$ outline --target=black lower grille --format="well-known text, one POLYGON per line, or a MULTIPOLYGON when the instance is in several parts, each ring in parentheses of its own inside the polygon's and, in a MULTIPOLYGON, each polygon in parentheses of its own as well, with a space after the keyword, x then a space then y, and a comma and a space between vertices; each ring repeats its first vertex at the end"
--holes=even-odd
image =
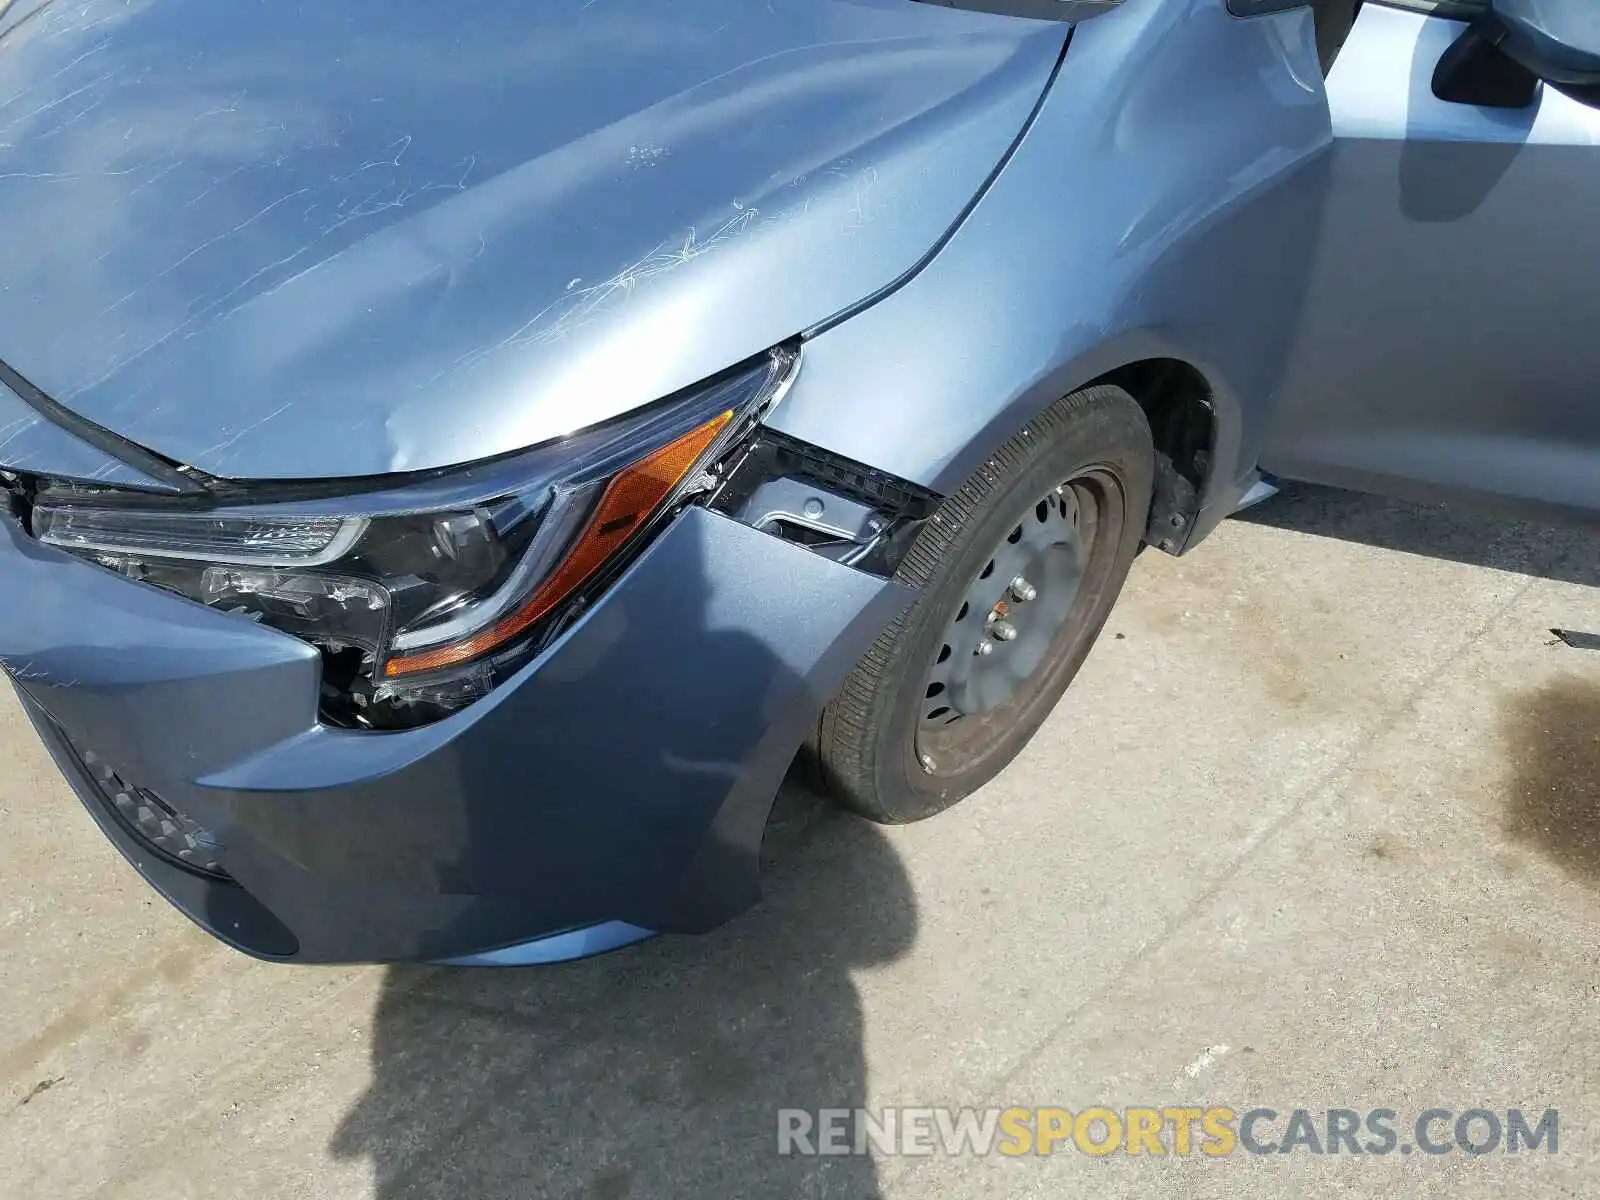
POLYGON ((230 878, 217 859, 222 847, 214 834, 151 790, 131 784, 94 751, 81 748, 62 730, 62 740, 79 760, 94 783, 100 800, 109 812, 126 830, 158 856, 174 864, 197 873, 219 879, 230 878))

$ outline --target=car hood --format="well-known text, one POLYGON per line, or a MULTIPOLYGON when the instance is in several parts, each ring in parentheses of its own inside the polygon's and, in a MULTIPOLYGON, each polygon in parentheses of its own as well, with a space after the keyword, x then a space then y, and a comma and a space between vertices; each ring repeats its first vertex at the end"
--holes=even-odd
MULTIPOLYGON (((0 360, 71 412, 173 460, 225 478, 346 477, 436 468, 523 448, 666 396, 848 308, 913 269, 958 218, 1025 126, 1060 56, 1066 25, 951 10, 905 0, 456 0, 342 0, 338 4, 218 3, 214 0, 23 0, 0 17, 0 360)), ((12 466, 28 437, 14 435, 0 462, 12 466)))

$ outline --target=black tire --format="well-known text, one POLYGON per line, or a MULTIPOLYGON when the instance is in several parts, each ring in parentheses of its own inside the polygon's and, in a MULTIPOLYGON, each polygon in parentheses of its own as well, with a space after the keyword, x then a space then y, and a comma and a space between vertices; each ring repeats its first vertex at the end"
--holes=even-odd
POLYGON ((1153 487, 1154 455, 1149 425, 1137 401, 1120 389, 1099 384, 1062 399, 1007 441, 935 511, 903 561, 896 577, 920 590, 920 596, 874 643, 820 717, 811 748, 822 788, 844 807, 879 823, 904 823, 936 815, 997 775, 1025 746, 1074 678, 1118 597, 1145 531, 1153 487), (1012 641, 997 648, 1009 654, 1023 611, 1017 591, 1007 589, 974 626, 966 625, 974 598, 988 595, 997 562, 1015 562, 1022 531, 1035 541, 1059 536, 1022 523, 1036 518, 1042 528, 1049 519, 1061 522, 1060 543, 1037 552, 1039 567, 1071 561, 1053 609, 1031 608, 1030 652, 1000 672, 1002 704, 984 708, 981 695, 970 713, 939 713, 932 678, 955 655, 959 669, 969 653, 981 660, 961 677, 962 696, 980 695, 968 678, 982 672, 994 692, 995 645, 979 654, 997 620, 1012 641))

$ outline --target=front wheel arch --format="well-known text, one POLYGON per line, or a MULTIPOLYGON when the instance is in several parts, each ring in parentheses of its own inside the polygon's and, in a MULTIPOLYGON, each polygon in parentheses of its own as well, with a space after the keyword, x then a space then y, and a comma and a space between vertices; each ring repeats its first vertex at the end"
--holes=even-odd
MULTIPOLYGON (((806 345, 800 377, 770 422, 785 433, 944 495, 957 488, 1017 430, 1070 394, 1104 382, 1130 392, 1145 411, 1155 437, 1161 467, 1149 543, 1177 555, 1194 546, 1233 506, 1253 462, 1240 400, 1214 366, 1142 327, 1108 337, 1048 368, 1010 395, 999 392, 1013 372, 969 372, 984 383, 980 394, 958 394, 940 374, 927 374, 919 363, 908 373, 902 360, 877 347, 848 343, 836 348, 826 336, 806 345)), ((1009 351, 1004 343, 985 348, 984 355, 1003 361, 1009 351)))

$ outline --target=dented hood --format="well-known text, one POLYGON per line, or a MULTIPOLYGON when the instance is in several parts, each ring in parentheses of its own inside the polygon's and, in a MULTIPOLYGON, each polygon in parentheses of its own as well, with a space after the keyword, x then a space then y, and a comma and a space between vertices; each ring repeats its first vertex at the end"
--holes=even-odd
MULTIPOLYGON (((0 359, 72 412, 175 461, 233 479, 339 477, 436 468, 515 450, 653 401, 826 319, 911 271, 959 217, 1025 125, 1058 59, 1067 26, 892 0, 352 0, 309 4, 172 0, 20 0, 0 17, 0 359)), ((19 465, 27 431, 0 441, 0 465, 19 465)))

